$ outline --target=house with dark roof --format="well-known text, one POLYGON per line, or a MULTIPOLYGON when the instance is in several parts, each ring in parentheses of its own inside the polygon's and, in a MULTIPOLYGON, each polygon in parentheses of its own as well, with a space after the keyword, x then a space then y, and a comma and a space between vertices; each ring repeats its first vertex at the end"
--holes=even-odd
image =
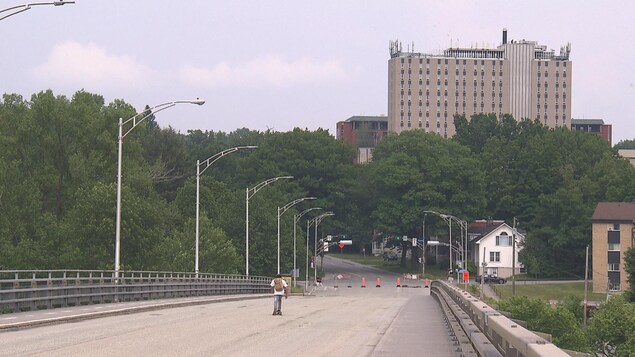
POLYGON ((600 202, 596 207, 592 219, 593 292, 601 293, 622 292, 629 289, 624 263, 624 255, 626 250, 635 246, 635 200, 631 202, 600 202))
POLYGON ((484 273, 506 278, 512 276, 515 269, 515 274, 519 274, 521 269, 525 266, 519 262, 518 256, 525 238, 524 234, 503 221, 497 220, 479 220, 471 223, 468 229, 470 258, 478 268, 477 276, 484 273), (513 244, 514 237, 516 241, 515 248, 513 244))

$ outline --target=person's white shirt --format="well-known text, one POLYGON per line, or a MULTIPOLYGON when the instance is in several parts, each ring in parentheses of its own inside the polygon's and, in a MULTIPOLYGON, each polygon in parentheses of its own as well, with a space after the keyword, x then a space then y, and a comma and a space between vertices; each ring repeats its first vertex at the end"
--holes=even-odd
MULTIPOLYGON (((282 291, 275 291, 275 288, 274 291, 274 295, 285 295, 285 290, 288 286, 288 285, 285 279, 281 278, 283 289, 282 291)), ((271 281, 270 286, 273 287, 275 286, 275 278, 271 281)))

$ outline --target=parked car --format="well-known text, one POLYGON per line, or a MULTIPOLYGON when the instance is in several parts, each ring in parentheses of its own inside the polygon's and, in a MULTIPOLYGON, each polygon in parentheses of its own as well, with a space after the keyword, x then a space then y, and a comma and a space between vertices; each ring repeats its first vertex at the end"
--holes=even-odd
MULTIPOLYGON (((488 274, 487 273, 484 277, 484 283, 493 283, 504 284, 506 283, 506 279, 494 275, 488 274)), ((481 277, 480 275, 475 278, 475 279, 477 283, 481 283, 481 277)))

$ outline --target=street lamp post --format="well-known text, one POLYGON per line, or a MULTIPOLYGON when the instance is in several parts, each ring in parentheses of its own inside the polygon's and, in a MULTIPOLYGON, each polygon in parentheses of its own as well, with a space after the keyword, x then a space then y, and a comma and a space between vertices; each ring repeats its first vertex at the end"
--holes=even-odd
MULTIPOLYGON (((293 237, 294 251, 293 270, 295 276, 296 268, 296 230, 299 219, 307 213, 314 210, 320 210, 323 208, 317 207, 313 207, 308 209, 307 209, 294 216, 294 223, 293 230, 294 230, 293 237)), ((294 276, 293 282, 293 286, 296 287, 297 285, 296 283, 297 277, 294 276)), ((308 241, 308 228, 307 230, 307 243, 308 241)), ((307 248, 307 260, 308 258, 308 246, 307 248)))
MULTIPOLYGON (((462 247, 456 250, 457 254, 456 256, 461 258, 463 261, 464 269, 468 268, 467 267, 467 259, 468 231, 467 222, 455 216, 447 214, 443 214, 435 211, 426 210, 424 214, 430 213, 434 214, 438 216, 448 223, 449 229, 449 238, 450 246, 452 246, 452 222, 453 220, 459 224, 461 228, 461 242, 460 244, 462 247)), ((453 270, 452 259, 452 249, 449 250, 450 266, 450 270, 453 270)), ((424 216, 424 224, 425 222, 425 214, 424 216)))
POLYGON ((30 3, 19 5, 14 6, 1 10, 0 9, 0 14, 7 12, 9 13, 0 17, 0 21, 5 19, 11 16, 16 15, 23 12, 28 10, 35 6, 47 5, 60 6, 68 4, 74 4, 76 1, 55 1, 53 2, 46 2, 30 3))
POLYGON ((317 242, 318 230, 318 226, 324 218, 336 215, 332 212, 327 212, 323 214, 318 216, 313 219, 315 231, 314 232, 314 255, 315 259, 314 264, 314 279, 317 279, 317 242))
POLYGON ((258 191, 269 184, 281 179, 293 179, 293 176, 279 176, 264 181, 251 188, 246 188, 246 203, 245 236, 246 247, 245 256, 245 262, 246 266, 245 270, 245 274, 249 276, 249 199, 253 197, 258 191))
MULTIPOLYGON (((315 197, 303 197, 305 198, 300 198, 290 202, 285 205, 285 206, 277 208, 277 274, 280 274, 280 218, 288 209, 297 204, 303 201, 308 200, 313 200, 318 199, 315 197)), ((295 220, 294 225, 295 227, 295 220)), ((295 239, 294 242, 295 244, 295 239)))
POLYGON ((121 118, 119 118, 118 125, 118 159, 117 190, 116 224, 115 260, 115 278, 118 279, 118 277, 120 266, 120 241, 121 219, 121 191, 122 169, 122 158, 123 140, 125 136, 144 120, 150 116, 156 113, 174 106, 178 104, 191 104, 202 105, 206 102, 203 100, 197 99, 195 100, 184 100, 168 102, 157 105, 133 116, 125 121, 121 118), (131 122, 132 122, 132 126, 124 133, 123 130, 123 126, 131 122))
POLYGON ((222 157, 237 151, 241 149, 254 149, 258 146, 240 146, 227 149, 216 154, 203 161, 202 163, 197 159, 196 166, 197 171, 196 174, 196 217, 195 240, 195 273, 198 274, 199 272, 199 206, 200 184, 200 176, 214 163, 222 157), (201 166, 205 167, 201 170, 201 166))
POLYGON ((422 279, 425 278, 425 258, 426 248, 429 246, 437 246, 441 244, 439 241, 425 241, 425 237, 424 236, 423 243, 421 246, 423 254, 422 263, 422 279))
MULTIPOLYGON (((443 214, 435 211, 431 211, 427 210, 429 211, 424 211, 424 215, 426 213, 431 213, 436 215, 444 220, 449 226, 449 239, 450 247, 452 244, 452 235, 451 224, 451 220, 448 215, 443 214)), ((453 272, 452 255, 452 249, 449 249, 449 268, 450 272, 453 272)))
POLYGON ((462 267, 467 270, 467 249, 468 229, 467 222, 455 216, 447 214, 443 214, 448 219, 453 220, 458 223, 461 229, 461 245, 463 249, 459 249, 458 252, 462 258, 464 266, 462 267))

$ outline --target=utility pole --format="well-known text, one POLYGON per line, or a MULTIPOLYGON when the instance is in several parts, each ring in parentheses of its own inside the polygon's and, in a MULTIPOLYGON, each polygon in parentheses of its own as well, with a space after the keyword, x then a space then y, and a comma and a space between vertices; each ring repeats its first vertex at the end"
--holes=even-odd
POLYGON ((484 283, 485 277, 485 268, 487 265, 486 260, 485 262, 486 256, 486 248, 484 248, 483 251, 483 260, 481 264, 482 266, 481 278, 480 287, 480 299, 483 300, 484 283))
POLYGON ((427 214, 426 212, 424 216, 422 223, 422 279, 425 279, 425 272, 426 254, 425 250, 426 246, 425 233, 425 222, 427 214))
POLYGON ((516 219, 514 216, 513 220, 512 241, 512 252, 513 250, 512 257, 512 297, 515 297, 515 276, 516 254, 516 219))
POLYGON ((584 295, 584 302, 583 306, 584 310, 583 326, 586 326, 587 318, 587 307, 588 303, 587 299, 588 279, 588 267, 589 249, 589 245, 587 245, 586 248, 585 270, 585 274, 584 295))

